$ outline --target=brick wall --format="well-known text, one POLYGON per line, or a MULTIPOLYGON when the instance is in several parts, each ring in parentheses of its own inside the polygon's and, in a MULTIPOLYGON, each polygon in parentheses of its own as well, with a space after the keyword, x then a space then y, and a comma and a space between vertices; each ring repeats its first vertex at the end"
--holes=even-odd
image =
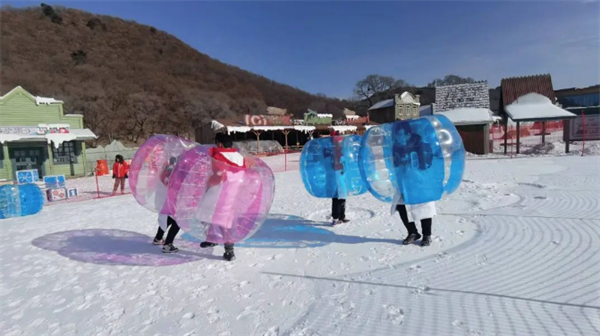
POLYGON ((436 93, 435 112, 441 112, 459 108, 490 108, 489 90, 487 81, 477 82, 477 83, 440 86, 436 87, 436 93))

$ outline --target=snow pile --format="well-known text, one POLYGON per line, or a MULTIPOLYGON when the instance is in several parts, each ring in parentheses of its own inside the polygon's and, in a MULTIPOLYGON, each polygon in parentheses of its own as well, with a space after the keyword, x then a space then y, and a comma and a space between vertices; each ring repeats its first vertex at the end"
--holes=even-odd
POLYGON ((48 105, 58 103, 63 103, 63 101, 57 100, 53 98, 50 98, 35 96, 36 105, 43 105, 41 104, 48 105))
POLYGON ((566 119, 575 118, 576 115, 561 108, 555 105, 545 96, 535 93, 530 93, 520 97, 514 102, 506 106, 506 110, 511 119, 515 121, 524 120, 537 120, 554 118, 555 119, 563 118, 566 119))
POLYGON ((215 120, 212 120, 211 124, 211 128, 214 130, 218 130, 226 126, 221 123, 215 120))
POLYGON ((293 130, 300 131, 306 133, 311 132, 309 131, 314 131, 316 129, 315 126, 306 126, 298 125, 293 127, 295 129, 293 130))
POLYGON ((420 103, 416 101, 416 97, 415 97, 410 93, 406 91, 401 94, 400 99, 403 103, 414 104, 420 106, 420 103))
POLYGON ((482 108, 460 108, 452 110, 436 113, 434 114, 440 114, 446 116, 453 124, 458 125, 492 124, 495 120, 492 118, 493 112, 488 109, 482 108))
POLYGON ((357 130, 357 126, 338 125, 334 126, 330 126, 328 127, 342 134, 344 134, 348 132, 354 132, 357 130))

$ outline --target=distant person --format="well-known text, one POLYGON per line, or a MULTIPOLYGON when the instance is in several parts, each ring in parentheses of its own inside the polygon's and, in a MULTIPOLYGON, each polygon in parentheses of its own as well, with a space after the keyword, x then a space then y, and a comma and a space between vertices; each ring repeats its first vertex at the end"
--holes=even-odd
POLYGON ((206 241, 199 244, 201 248, 213 247, 217 245, 216 240, 216 236, 221 236, 224 241, 231 240, 224 244, 225 250, 223 257, 226 261, 231 261, 235 259, 234 248, 234 242, 229 238, 230 234, 227 227, 231 227, 230 208, 234 207, 235 195, 239 191, 244 171, 247 167, 244 157, 233 147, 233 142, 230 136, 222 133, 218 133, 215 138, 216 147, 210 148, 210 156, 215 160, 237 168, 241 168, 243 171, 233 172, 217 168, 213 168, 213 174, 208 183, 207 195, 212 191, 219 196, 209 197, 213 199, 218 203, 206 205, 207 207, 215 209, 215 213, 210 219, 206 219, 206 222, 211 224, 209 230, 206 241), (223 198, 222 202, 219 201, 223 198))
POLYGON ((333 164, 336 182, 336 197, 332 198, 332 225, 334 226, 343 223, 349 222, 345 215, 347 194, 346 187, 344 180, 344 165, 342 161, 343 154, 342 152, 342 148, 344 137, 339 135, 337 131, 333 130, 331 134, 333 145, 333 164))
POLYGON ((113 167, 113 176, 112 176, 115 181, 112 194, 115 196, 120 185, 121 194, 124 194, 125 185, 125 181, 128 177, 128 170, 129 168, 127 164, 124 160, 122 155, 116 155, 115 160, 113 167))

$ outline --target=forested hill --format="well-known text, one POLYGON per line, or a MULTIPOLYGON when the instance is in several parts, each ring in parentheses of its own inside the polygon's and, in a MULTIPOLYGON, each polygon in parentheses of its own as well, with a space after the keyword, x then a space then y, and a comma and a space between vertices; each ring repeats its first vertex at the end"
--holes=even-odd
POLYGON ((193 125, 215 118, 225 118, 241 114, 258 114, 266 111, 266 106, 285 108, 299 116, 310 107, 340 115, 344 107, 350 107, 348 102, 311 94, 218 61, 192 48, 173 36, 152 27, 113 17, 96 15, 78 10, 52 7, 43 4, 39 7, 23 9, 3 7, 0 13, 0 92, 4 94, 19 84, 34 95, 63 99, 67 113, 83 113, 88 127, 101 137, 99 143, 120 139, 127 142, 139 142, 151 133, 156 132, 191 135, 193 125))

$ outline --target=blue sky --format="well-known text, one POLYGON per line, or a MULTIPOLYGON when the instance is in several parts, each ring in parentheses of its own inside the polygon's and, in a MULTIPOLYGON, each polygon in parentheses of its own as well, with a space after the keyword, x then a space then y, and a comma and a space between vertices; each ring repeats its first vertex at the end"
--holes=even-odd
MULTIPOLYGON (((555 88, 581 87, 600 83, 600 2, 594 1, 546 1, 524 2, 520 1, 440 2, 253 2, 155 1, 149 2, 95 1, 44 1, 52 5, 62 5, 101 14, 111 15, 154 26, 177 37, 198 50, 222 61, 313 93, 321 93, 340 98, 350 97, 354 83, 370 74, 393 76, 417 85, 423 85, 448 73, 488 81, 493 88, 504 77, 551 73, 555 88)), ((13 6, 39 6, 39 2, 2 1, 13 6)))

